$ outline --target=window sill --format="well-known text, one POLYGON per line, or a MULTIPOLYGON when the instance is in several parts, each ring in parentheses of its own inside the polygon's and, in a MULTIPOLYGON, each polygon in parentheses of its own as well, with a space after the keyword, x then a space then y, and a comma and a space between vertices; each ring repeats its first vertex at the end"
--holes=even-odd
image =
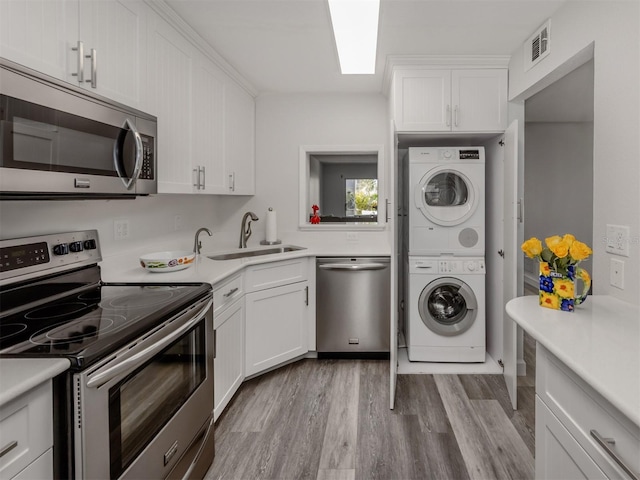
POLYGON ((328 223, 322 224, 307 224, 299 225, 299 230, 302 231, 383 231, 387 229, 387 224, 372 223, 368 224, 346 223, 328 223))

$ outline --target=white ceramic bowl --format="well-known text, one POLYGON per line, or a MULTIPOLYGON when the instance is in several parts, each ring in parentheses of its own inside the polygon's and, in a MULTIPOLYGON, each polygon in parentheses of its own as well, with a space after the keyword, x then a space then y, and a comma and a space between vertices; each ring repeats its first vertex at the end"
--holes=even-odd
POLYGON ((188 268, 194 263, 195 253, 187 251, 165 251, 163 252, 156 252, 144 255, 140 257, 140 263, 143 268, 151 272, 172 272, 182 270, 188 268))

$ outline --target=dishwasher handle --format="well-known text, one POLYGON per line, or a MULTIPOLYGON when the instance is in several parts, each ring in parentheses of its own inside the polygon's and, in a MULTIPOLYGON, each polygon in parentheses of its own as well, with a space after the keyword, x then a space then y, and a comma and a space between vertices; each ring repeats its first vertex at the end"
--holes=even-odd
POLYGON ((317 266, 323 270, 344 270, 353 271, 376 270, 382 270, 388 268, 388 264, 380 263, 364 263, 360 264, 338 263, 331 264, 321 264, 317 266))

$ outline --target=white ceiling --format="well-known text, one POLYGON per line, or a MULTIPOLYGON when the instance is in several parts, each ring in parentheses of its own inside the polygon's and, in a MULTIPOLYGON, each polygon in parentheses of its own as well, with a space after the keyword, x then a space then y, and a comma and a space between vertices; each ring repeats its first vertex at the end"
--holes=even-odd
POLYGON ((168 4, 224 58, 260 92, 381 92, 386 58, 390 55, 511 55, 548 18, 560 7, 564 0, 381 0, 376 75, 341 75, 334 42, 327 0, 167 0, 168 4))

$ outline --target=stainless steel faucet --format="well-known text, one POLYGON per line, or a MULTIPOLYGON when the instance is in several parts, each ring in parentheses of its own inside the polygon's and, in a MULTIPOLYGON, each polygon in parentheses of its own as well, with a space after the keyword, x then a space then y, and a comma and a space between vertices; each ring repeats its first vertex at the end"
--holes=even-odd
POLYGON ((241 229, 240 235, 239 248, 247 248, 247 241, 252 234, 251 227, 251 221, 255 221, 259 220, 255 213, 251 212, 246 212, 242 218, 241 229), (247 220, 250 216, 250 219, 247 224, 247 220))
POLYGON ((193 252, 197 254, 200 254, 202 245, 200 241, 199 240, 199 236, 201 232, 206 232, 209 236, 213 236, 212 235, 211 231, 207 228, 202 227, 198 229, 195 235, 194 245, 193 252))

